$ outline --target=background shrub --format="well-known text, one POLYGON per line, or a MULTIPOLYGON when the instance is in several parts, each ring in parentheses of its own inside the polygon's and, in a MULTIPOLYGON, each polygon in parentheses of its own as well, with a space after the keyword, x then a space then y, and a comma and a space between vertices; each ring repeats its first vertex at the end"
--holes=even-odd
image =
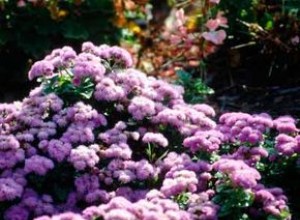
POLYGON ((114 15, 113 1, 107 0, 87 0, 83 1, 79 0, 72 0, 68 1, 54 0, 46 1, 42 0, 32 1, 23 0, 17 1, 12 1, 0 0, 0 73, 0 99, 5 100, 12 100, 23 96, 29 89, 29 85, 26 77, 26 73, 32 63, 44 56, 53 49, 65 45, 69 45, 79 49, 83 41, 90 40, 97 43, 113 43, 117 42, 118 36, 118 32, 112 23, 114 15))

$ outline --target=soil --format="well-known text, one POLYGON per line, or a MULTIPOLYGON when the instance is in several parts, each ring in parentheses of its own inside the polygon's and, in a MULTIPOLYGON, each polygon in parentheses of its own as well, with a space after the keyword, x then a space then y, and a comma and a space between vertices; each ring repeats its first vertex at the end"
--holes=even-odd
POLYGON ((231 111, 253 113, 260 113, 265 112, 275 117, 281 115, 290 115, 300 119, 300 86, 280 87, 257 87, 241 86, 237 85, 217 90, 215 95, 209 97, 208 102, 213 105, 219 114, 222 113, 231 111))

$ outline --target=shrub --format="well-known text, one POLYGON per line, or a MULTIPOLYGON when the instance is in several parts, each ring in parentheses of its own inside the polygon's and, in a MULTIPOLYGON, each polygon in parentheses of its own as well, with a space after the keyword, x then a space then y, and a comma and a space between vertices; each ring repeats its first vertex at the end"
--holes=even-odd
POLYGON ((128 0, 124 5, 115 3, 117 25, 122 28, 122 36, 120 40, 121 44, 130 50, 134 56, 135 67, 139 68, 149 74, 169 79, 176 79, 176 68, 182 68, 189 71, 197 77, 205 77, 205 65, 207 57, 216 51, 226 38, 226 33, 224 29, 227 27, 227 21, 222 12, 218 10, 217 6, 220 1, 211 0, 177 1, 173 0, 169 1, 136 1, 128 0))
MULTIPOLYGON (((109 29, 113 27, 109 19, 105 20, 101 19, 104 16, 112 17, 113 13, 113 6, 111 2, 106 0, 102 1, 90 0, 71 0, 67 1, 57 0, 22 0, 14 1, 0 0, 0 13, 1 24, 0 47, 11 47, 16 46, 24 51, 31 58, 36 59, 44 55, 45 51, 67 42, 81 42, 88 39, 98 42, 104 42, 110 40, 108 37, 109 29)), ((112 35, 112 39, 116 36, 112 35)))
POLYGON ((0 205, 0 216, 7 220, 36 218, 40 220, 59 219, 214 219, 291 219, 287 198, 282 189, 275 186, 278 177, 282 177, 284 169, 288 165, 295 166, 300 150, 300 141, 294 119, 286 116, 274 120, 267 114, 253 115, 242 113, 227 113, 222 115, 217 123, 212 119, 216 114, 210 106, 203 104, 190 105, 183 101, 183 88, 146 75, 132 68, 132 60, 127 51, 118 47, 96 46, 85 42, 79 55, 70 46, 55 50, 41 61, 35 63, 28 74, 30 79, 37 79, 43 83, 31 92, 23 101, 0 105, 0 205))
POLYGON ((237 5, 235 1, 229 0, 221 1, 219 7, 225 12, 229 26, 228 33, 231 37, 228 43, 231 58, 230 65, 234 71, 236 67, 245 66, 249 69, 251 74, 257 76, 249 78, 248 84, 253 78, 257 79, 252 83, 260 85, 265 82, 269 85, 282 85, 283 83, 294 84, 295 78, 298 83, 297 74, 294 70, 298 69, 300 44, 299 35, 299 26, 300 22, 299 17, 299 1, 290 0, 282 1, 278 0, 270 1, 259 0, 255 1, 246 0, 242 0, 237 5), (284 75, 290 77, 281 77, 284 75))
POLYGON ((114 27, 112 22, 114 11, 112 1, 108 0, 24 0, 0 0, 0 70, 1 74, 0 79, 0 100, 14 100, 9 97, 24 97, 28 88, 28 83, 26 75, 31 64, 43 57, 53 49, 67 44, 79 49, 83 41, 89 40, 98 43, 116 43, 118 38, 118 30, 114 27))

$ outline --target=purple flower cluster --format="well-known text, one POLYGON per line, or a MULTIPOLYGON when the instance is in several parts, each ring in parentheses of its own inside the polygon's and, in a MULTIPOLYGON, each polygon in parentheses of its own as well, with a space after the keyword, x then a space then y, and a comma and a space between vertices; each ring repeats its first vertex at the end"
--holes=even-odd
POLYGON ((192 220, 191 216, 186 212, 180 209, 177 204, 169 200, 156 197, 152 197, 151 199, 142 199, 134 203, 131 202, 122 197, 116 197, 106 204, 98 206, 92 206, 84 210, 81 215, 76 214, 72 213, 66 213, 55 216, 51 218, 46 216, 35 219, 38 220, 71 219, 78 220, 90 220, 98 218, 102 218, 108 220, 129 220, 133 219, 156 220, 162 219, 183 220, 192 220))
POLYGON ((22 195, 23 191, 23 187, 12 179, 10 178, 0 178, 0 202, 13 200, 19 197, 19 199, 22 195))
POLYGON ((174 196, 187 191, 190 192, 196 192, 197 190, 198 180, 196 175, 195 172, 190 171, 186 170, 179 170, 181 171, 177 171, 170 173, 167 174, 165 179, 161 188, 161 192, 167 197, 169 197, 174 196))
POLYGON ((217 220, 218 218, 218 212, 220 208, 219 206, 211 202, 210 200, 214 195, 215 194, 213 190, 208 190, 198 194, 194 194, 190 196, 189 202, 189 206, 187 210, 191 215, 193 220, 194 219, 198 219, 217 220))
POLYGON ((27 173, 35 173, 39 175, 44 175, 50 170, 54 168, 54 164, 53 161, 45 157, 37 155, 35 155, 25 160, 25 162, 24 171, 27 173))
POLYGON ((101 126, 104 126, 108 123, 104 115, 98 112, 90 106, 82 103, 83 102, 78 102, 73 106, 65 109, 58 114, 53 117, 56 123, 61 127, 65 127, 67 128, 60 139, 66 143, 93 143, 95 139, 95 134, 94 136, 93 130, 101 126))
POLYGON ((36 62, 32 67, 29 72, 28 76, 31 81, 35 78, 42 77, 50 77, 54 75, 55 75, 55 70, 63 67, 66 68, 71 67, 72 63, 72 61, 76 56, 76 52, 70 47, 65 46, 61 49, 57 49, 53 51, 50 55, 46 56, 44 60, 36 62))
POLYGON ((116 85, 114 81, 111 79, 107 77, 102 79, 101 80, 96 86, 96 89, 94 95, 96 100, 101 101, 116 101, 120 100, 125 97, 125 93, 121 86, 116 85))
POLYGON ((29 219, 29 218, 32 212, 35 216, 39 216, 44 214, 51 215, 52 215, 58 211, 53 204, 54 202, 51 196, 46 194, 42 195, 39 195, 31 189, 28 189, 24 190, 23 195, 19 204, 11 206, 5 213, 5 218, 3 219, 29 219))
POLYGON ((69 67, 72 65, 72 61, 76 56, 77 55, 75 51, 70 47, 69 46, 65 46, 64 48, 58 49, 53 50, 50 54, 46 56, 44 60, 50 62, 56 68, 65 67, 69 67))
MULTIPOLYGON (((283 190, 280 188, 265 188, 263 185, 259 184, 255 189, 254 191, 255 197, 256 202, 261 203, 263 206, 263 211, 268 214, 275 216, 280 216, 280 213, 282 213, 282 211, 288 210, 287 199, 287 197, 283 194, 283 190)), ((258 216, 258 215, 261 211, 262 210, 257 210, 253 209, 254 213, 258 216)))
POLYGON ((23 161, 25 157, 25 153, 23 149, 20 148, 20 144, 18 140, 12 135, 0 135, 0 170, 14 167, 17 163, 23 161))
POLYGON ((129 106, 128 107, 128 112, 132 114, 133 118, 137 120, 141 120, 145 118, 147 116, 151 116, 155 115, 156 112, 155 107, 155 103, 151 100, 145 97, 141 96, 137 96, 133 98, 129 106))
POLYGON ((276 143, 275 147, 278 152, 283 155, 287 156, 291 156, 296 153, 299 154, 300 152, 300 135, 293 137, 286 134, 279 134, 276 138, 276 143))
POLYGON ((62 141, 53 139, 48 142, 49 141, 45 141, 45 145, 44 145, 48 152, 49 156, 59 162, 62 162, 68 155, 69 157, 70 152, 72 148, 71 144, 69 143, 63 143, 62 141), (45 146, 46 144, 47 142, 47 146, 45 146))
POLYGON ((194 134, 198 131, 203 131, 212 129, 216 126, 215 122, 206 116, 201 110, 196 109, 192 106, 182 102, 182 101, 176 101, 172 107, 173 108, 165 108, 160 111, 153 119, 153 123, 160 123, 164 125, 170 125, 176 128, 182 135, 186 136, 190 136, 194 134))
POLYGON ((114 179, 121 183, 125 184, 137 181, 152 180, 153 180, 155 176, 157 176, 159 169, 158 169, 148 162, 148 160, 143 159, 139 161, 125 160, 127 161, 125 161, 121 159, 114 159, 110 161, 111 162, 107 165, 107 169, 102 172, 101 173, 100 178, 106 185, 110 185, 114 180, 114 179))
POLYGON ((87 203, 92 204, 96 202, 107 202, 113 196, 106 191, 100 188, 100 181, 98 175, 93 175, 85 174, 75 179, 74 183, 76 188, 76 194, 77 199, 82 199, 87 202, 87 203))
POLYGON ((12 104, 0 104, 0 135, 8 134, 13 130, 14 130, 17 125, 14 123, 16 114, 20 109, 21 104, 20 102, 16 102, 12 104))
POLYGON ((273 127, 273 122, 271 118, 268 114, 264 113, 257 115, 252 115, 244 113, 226 113, 221 116, 219 120, 220 124, 219 123, 218 129, 224 134, 225 140, 233 142, 237 141, 244 142, 248 142, 252 144, 256 144, 263 141, 263 133, 267 132, 269 129, 273 127))
POLYGON ((246 189, 253 188, 257 185, 257 180, 261 179, 261 176, 259 172, 255 169, 247 165, 247 164, 240 160, 226 159, 221 159, 216 162, 215 162, 213 166, 216 171, 221 173, 227 175, 230 180, 234 186, 238 186, 246 189))
POLYGON ((143 136, 142 141, 145 143, 153 143, 163 147, 167 147, 169 143, 168 144, 168 140, 160 133, 156 133, 148 132, 143 136))
POLYGON ((72 68, 72 73, 74 74, 74 78, 73 82, 79 81, 84 78, 89 77, 96 79, 100 78, 104 76, 106 70, 104 66, 104 65, 101 64, 101 60, 99 57, 88 54, 82 53, 77 56, 73 62, 74 62, 74 66, 72 68))
POLYGON ((99 162, 99 158, 93 148, 82 145, 81 145, 76 148, 72 149, 70 153, 69 159, 68 159, 71 164, 78 170, 83 170, 86 168, 92 168, 99 162))
POLYGON ((124 122, 120 121, 115 124, 114 128, 106 130, 105 132, 99 134, 98 138, 107 144, 111 144, 126 143, 128 138, 126 134, 123 133, 127 126, 124 122))
POLYGON ((193 152, 202 151, 211 153, 216 151, 220 148, 219 147, 222 142, 223 136, 219 131, 214 130, 211 130, 207 131, 201 131, 197 132, 192 136, 188 137, 184 139, 183 145, 188 148, 193 152))
POLYGON ((238 160, 242 160, 247 164, 253 167, 264 158, 266 158, 269 156, 269 152, 263 147, 254 147, 250 148, 245 146, 240 146, 236 151, 231 154, 223 155, 222 158, 233 159, 238 160))
POLYGON ((123 68, 128 68, 132 66, 133 65, 133 61, 131 56, 129 52, 122 48, 116 46, 110 47, 107 45, 102 45, 98 47, 97 47, 90 42, 83 43, 81 51, 91 54, 110 62, 113 61, 114 66, 115 65, 119 65, 123 68))
POLYGON ((32 67, 28 75, 29 79, 31 80, 38 77, 45 76, 43 77, 50 76, 54 75, 54 65, 52 63, 45 61, 37 61, 32 67))
POLYGON ((133 62, 129 52, 121 48, 117 47, 111 47, 104 45, 97 47, 91 43, 88 42, 83 44, 82 49, 82 53, 77 55, 75 51, 70 47, 64 47, 61 49, 57 49, 53 51, 50 55, 46 56, 44 60, 36 62, 32 67, 29 72, 28 76, 30 80, 40 77, 44 77, 48 78, 54 75, 63 73, 68 74, 72 73, 73 75, 75 84, 80 84, 81 79, 88 77, 95 79, 102 78, 106 72, 105 64, 110 64, 112 68, 128 68, 132 66, 133 62), (58 70, 58 73, 55 71, 58 70))
POLYGON ((279 131, 277 132, 284 133, 294 133, 299 131, 296 126, 296 120, 290 116, 283 116, 279 117, 273 121, 275 129, 279 131))
POLYGON ((129 146, 125 143, 121 143, 117 144, 113 144, 109 146, 110 147, 104 150, 100 150, 100 155, 105 158, 121 158, 127 160, 125 159, 130 159, 132 156, 132 151, 129 146))
POLYGON ((75 219, 81 220, 94 219, 118 220, 139 219, 149 220, 162 219, 170 220, 217 219, 223 204, 215 204, 213 198, 219 194, 218 187, 222 184, 229 184, 233 189, 238 188, 253 193, 255 205, 246 209, 254 217, 257 212, 278 217, 284 211, 288 212, 287 201, 282 191, 278 193, 274 188, 268 189, 257 182, 263 177, 255 167, 256 163, 269 156, 269 150, 264 147, 265 136, 272 129, 278 133, 274 149, 277 156, 299 154, 300 139, 297 135, 296 121, 290 117, 282 117, 274 120, 266 114, 254 115, 242 113, 227 113, 221 116, 218 124, 211 118, 215 116, 213 108, 204 104, 187 104, 183 99, 183 88, 146 75, 134 69, 130 69, 132 60, 127 51, 118 47, 98 46, 86 42, 82 47, 82 52, 78 54, 70 47, 55 50, 43 60, 34 64, 29 73, 29 78, 61 79, 68 80, 79 88, 86 79, 90 80, 95 84, 91 98, 80 101, 73 101, 59 94, 47 93, 46 83, 35 89, 23 101, 10 104, 0 104, 0 205, 4 204, 6 208, 0 211, 5 220, 25 220, 35 218, 40 220, 75 219), (229 145, 230 149, 224 152, 229 145))

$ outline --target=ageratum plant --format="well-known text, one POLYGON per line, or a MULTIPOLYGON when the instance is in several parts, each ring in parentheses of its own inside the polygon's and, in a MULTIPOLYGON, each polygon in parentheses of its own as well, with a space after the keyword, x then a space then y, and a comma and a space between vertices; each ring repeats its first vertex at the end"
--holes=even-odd
MULTIPOLYGON (((241 113, 228 113, 221 116, 218 123, 211 119, 216 114, 210 106, 203 104, 190 105, 184 102, 182 87, 162 81, 131 68, 132 60, 128 52, 121 48, 104 45, 96 46, 91 43, 84 43, 78 55, 70 46, 55 50, 49 55, 34 64, 29 73, 29 79, 38 79, 42 84, 32 91, 23 101, 0 105, 0 216, 6 220, 24 220, 28 219, 47 220, 93 220, 97 219, 114 220, 142 220, 245 219, 292 219, 287 199, 282 189, 272 185, 268 177, 274 175, 265 170, 274 170, 272 164, 283 160, 292 162, 297 159, 300 151, 300 142, 294 119, 285 117, 274 120, 266 114, 252 115, 241 113)), ((277 168, 282 170, 283 163, 277 163, 277 168)))

